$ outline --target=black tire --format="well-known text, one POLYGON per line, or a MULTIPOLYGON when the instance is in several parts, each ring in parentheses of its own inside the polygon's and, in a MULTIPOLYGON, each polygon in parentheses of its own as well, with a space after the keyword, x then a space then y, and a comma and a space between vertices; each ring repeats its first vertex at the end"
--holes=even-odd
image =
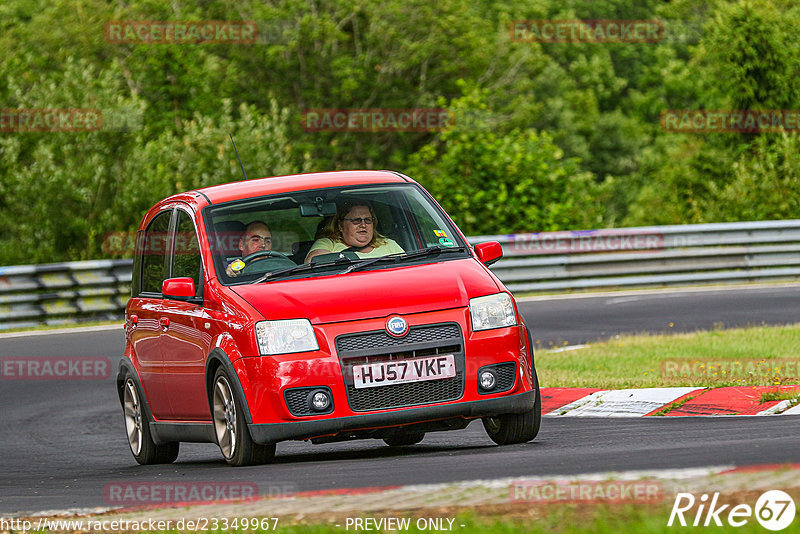
POLYGON ((211 393, 212 419, 217 443, 227 463, 232 466, 242 466, 269 463, 274 457, 276 448, 275 444, 261 445, 253 441, 248 429, 242 404, 235 394, 229 377, 224 368, 220 367, 215 375, 211 393))
POLYGON ((483 425, 489 437, 499 445, 504 445, 524 443, 531 441, 537 436, 541 423, 541 398, 539 389, 538 378, 534 372, 534 389, 536 393, 536 399, 533 409, 520 414, 508 414, 483 418, 483 425))
POLYGON ((393 447, 413 445, 422 441, 425 436, 425 432, 409 432, 405 433, 399 433, 382 439, 389 446, 393 447))
POLYGON ((124 420, 129 447, 136 461, 141 465, 156 464, 167 464, 175 461, 179 453, 179 442, 171 442, 163 444, 157 444, 153 441, 149 426, 149 420, 144 403, 144 397, 136 381, 127 373, 123 386, 123 400, 122 404, 124 420))

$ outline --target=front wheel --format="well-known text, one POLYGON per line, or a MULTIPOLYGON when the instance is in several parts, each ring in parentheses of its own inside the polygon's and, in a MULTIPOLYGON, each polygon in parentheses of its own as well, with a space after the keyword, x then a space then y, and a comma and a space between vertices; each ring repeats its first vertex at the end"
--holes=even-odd
POLYGON ((483 425, 489 437, 499 445, 525 443, 534 439, 539 432, 541 421, 541 399, 538 382, 538 378, 534 373, 534 389, 536 393, 536 399, 533 409, 520 414, 508 414, 483 418, 483 425))
POLYGON ((136 461, 140 464, 165 464, 174 462, 179 454, 179 442, 172 442, 158 445, 153 441, 142 401, 143 397, 136 383, 129 374, 123 385, 123 410, 127 437, 130 449, 136 461))
POLYGON ((215 375, 212 393, 213 418, 216 440, 225 459, 229 465, 238 466, 253 465, 267 463, 273 459, 276 448, 275 444, 262 445, 254 442, 247 428, 242 406, 234 394, 229 377, 223 368, 219 368, 215 375))

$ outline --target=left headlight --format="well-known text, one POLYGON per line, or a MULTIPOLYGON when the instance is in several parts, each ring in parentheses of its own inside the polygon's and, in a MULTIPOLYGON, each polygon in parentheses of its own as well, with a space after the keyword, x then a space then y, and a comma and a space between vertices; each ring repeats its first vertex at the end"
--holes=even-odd
POLYGON ((306 319, 291 319, 293 320, 270 321, 262 321, 255 324, 255 331, 261 355, 273 355, 318 350, 318 344, 310 321, 306 319))
POLYGON ((477 331, 512 326, 517 324, 512 298, 506 293, 500 293, 496 294, 470 299, 469 306, 473 331, 477 331))

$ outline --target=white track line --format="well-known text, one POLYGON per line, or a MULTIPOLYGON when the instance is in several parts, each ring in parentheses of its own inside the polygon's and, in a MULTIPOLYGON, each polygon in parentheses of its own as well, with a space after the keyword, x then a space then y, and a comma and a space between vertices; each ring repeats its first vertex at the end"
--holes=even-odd
POLYGON ((784 283, 782 284, 741 284, 725 286, 683 287, 651 289, 627 290, 604 292, 592 292, 559 294, 523 297, 516 297, 516 302, 528 302, 556 300, 617 297, 651 295, 721 291, 760 290, 766 290, 786 288, 796 288, 800 287, 800 283, 784 283))
POLYGON ((123 331, 123 323, 118 324, 94 326, 89 327, 61 328, 49 330, 36 330, 20 332, 4 333, 0 333, 0 339, 27 337, 54 335, 95 332, 104 331, 117 330, 121 332, 123 331))

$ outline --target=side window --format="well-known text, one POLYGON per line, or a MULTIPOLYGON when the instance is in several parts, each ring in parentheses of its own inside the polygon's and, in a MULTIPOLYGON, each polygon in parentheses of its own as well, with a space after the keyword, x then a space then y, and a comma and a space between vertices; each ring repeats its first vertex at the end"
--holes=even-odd
POLYGON ((145 231, 138 231, 137 233, 133 265, 131 287, 131 297, 135 297, 138 296, 141 290, 141 277, 142 257, 142 253, 145 241, 145 231))
POLYGON ((194 281, 197 295, 201 294, 202 287, 200 281, 201 267, 202 265, 199 244, 194 224, 190 216, 182 210, 177 211, 178 216, 176 228, 172 273, 172 277, 191 277, 194 281))
POLYGON ((141 292, 161 294, 163 280, 169 277, 167 260, 168 246, 168 232, 172 210, 168 210, 157 215, 146 229, 142 251, 142 273, 141 277, 142 283, 141 292))

